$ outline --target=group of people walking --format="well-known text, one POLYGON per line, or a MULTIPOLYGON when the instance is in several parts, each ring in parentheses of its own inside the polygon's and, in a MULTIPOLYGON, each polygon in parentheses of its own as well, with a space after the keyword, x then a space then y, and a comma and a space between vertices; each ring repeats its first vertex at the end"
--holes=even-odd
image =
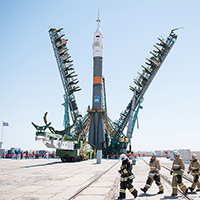
MULTIPOLYGON (((194 191, 197 186, 197 191, 200 191, 200 184, 199 180, 200 172, 200 163, 197 159, 197 155, 195 154, 192 155, 192 159, 188 169, 188 174, 191 174, 193 177, 193 182, 192 186, 187 188, 183 183, 182 181, 182 177, 185 169, 185 165, 180 155, 177 151, 172 152, 175 159, 174 159, 170 173, 172 176, 173 174, 172 183, 172 196, 177 196, 178 194, 178 186, 185 196, 188 192, 188 188, 192 193, 194 191)), ((134 197, 135 199, 138 195, 138 192, 134 187, 132 184, 134 178, 134 174, 132 172, 132 165, 129 160, 127 156, 125 154, 121 154, 120 159, 122 160, 122 164, 120 170, 118 171, 121 175, 120 188, 119 196, 118 199, 125 199, 126 197, 126 189, 128 189, 134 197)), ((146 193, 151 186, 154 181, 158 187, 159 190, 157 194, 161 194, 164 193, 164 189, 163 185, 161 181, 160 171, 161 167, 160 162, 157 158, 156 154, 152 152, 152 156, 149 162, 150 171, 145 185, 142 189, 141 187, 142 192, 146 193)))

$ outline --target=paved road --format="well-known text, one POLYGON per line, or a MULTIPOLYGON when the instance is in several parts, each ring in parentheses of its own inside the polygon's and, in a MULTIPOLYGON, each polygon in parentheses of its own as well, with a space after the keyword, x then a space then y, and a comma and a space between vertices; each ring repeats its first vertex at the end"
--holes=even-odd
MULTIPOLYGON (((91 160, 73 163, 63 163, 59 160, 55 159, 48 160, 46 159, 24 160, 20 160, 0 159, 0 200, 9 200, 13 199, 20 200, 58 200, 67 199, 80 189, 93 180, 118 161, 116 160, 102 160, 102 164, 96 164, 96 160, 91 160)), ((79 200, 107 200, 111 193, 111 191, 116 185, 119 175, 117 171, 122 163, 118 162, 115 166, 87 189, 82 192, 76 199, 79 200)), ((138 200, 157 200, 174 199, 171 196, 171 186, 162 180, 165 192, 164 194, 157 195, 158 188, 154 183, 150 189, 149 189, 147 194, 143 194, 140 188, 144 186, 148 175, 149 167, 145 164, 143 160, 137 160, 136 165, 133 165, 133 171, 136 177, 134 180, 133 184, 139 193, 138 200)), ((166 159, 161 159, 161 163, 170 167, 172 162, 166 159)), ((189 195, 195 200, 200 199, 200 192, 189 195)), ((160 171, 171 179, 168 171, 164 169, 160 171)), ((127 199, 133 199, 133 196, 127 191, 127 199)), ((188 182, 184 181, 188 188, 191 184, 188 182)), ((175 198, 176 199, 183 199, 180 196, 175 198)), ((117 190, 115 198, 119 195, 117 190)))
MULTIPOLYGON (((0 200, 22 199, 25 200, 45 200, 50 199, 52 200, 67 199, 77 191, 110 167, 118 161, 115 160, 102 160, 102 164, 96 164, 96 160, 91 160, 73 163, 63 163, 59 160, 47 160, 43 159, 27 160, 12 160, 0 159, 0 200)), ((82 194, 86 196, 87 192, 91 195, 91 191, 89 190, 95 191, 96 196, 95 199, 105 199, 109 192, 110 188, 113 184, 118 175, 117 170, 119 168, 120 162, 115 167, 109 174, 104 176, 105 183, 103 185, 100 183, 95 183, 98 188, 94 190, 95 184, 92 189, 87 190, 82 194), (102 190, 104 191, 102 196, 102 190)))

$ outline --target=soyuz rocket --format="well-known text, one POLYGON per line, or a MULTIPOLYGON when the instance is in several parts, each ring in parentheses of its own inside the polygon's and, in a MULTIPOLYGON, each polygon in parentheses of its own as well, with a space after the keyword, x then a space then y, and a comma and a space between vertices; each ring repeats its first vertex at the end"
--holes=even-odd
POLYGON ((102 107, 102 70, 103 52, 104 48, 103 39, 103 34, 100 28, 100 26, 99 11, 98 11, 97 28, 97 29, 94 34, 93 51, 93 89, 92 108, 91 112, 92 116, 89 132, 89 144, 96 147, 100 146, 101 143, 105 141, 105 134, 103 122, 101 117, 102 107))

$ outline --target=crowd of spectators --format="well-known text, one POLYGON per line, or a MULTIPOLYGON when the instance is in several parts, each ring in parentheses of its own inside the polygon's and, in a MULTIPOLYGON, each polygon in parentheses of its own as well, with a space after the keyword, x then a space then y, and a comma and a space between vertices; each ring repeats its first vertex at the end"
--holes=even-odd
POLYGON ((34 150, 30 151, 26 150, 21 150, 20 148, 16 149, 17 148, 12 148, 9 150, 4 150, 0 152, 0 157, 3 158, 20 159, 30 159, 45 158, 49 159, 50 158, 56 158, 56 156, 55 151, 50 152, 45 150, 34 150))

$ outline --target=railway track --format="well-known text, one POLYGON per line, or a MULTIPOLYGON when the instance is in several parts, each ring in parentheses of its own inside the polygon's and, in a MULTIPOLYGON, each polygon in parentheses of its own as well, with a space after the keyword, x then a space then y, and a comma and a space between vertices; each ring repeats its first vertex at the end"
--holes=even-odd
MULTIPOLYGON (((1 174, 3 179, 5 176, 5 184, 12 184, 14 189, 17 185, 13 183, 13 179, 20 184, 19 180, 22 181, 27 181, 27 185, 25 189, 23 183, 16 188, 23 192, 19 192, 11 193, 5 190, 1 192, 1 198, 6 199, 40 199, 39 195, 43 195, 43 199, 47 199, 47 194, 42 190, 51 190, 51 186, 59 190, 48 194, 50 198, 57 196, 59 200, 61 198, 70 200, 75 199, 85 199, 94 197, 95 198, 107 200, 113 200, 117 198, 119 191, 120 176, 117 172, 120 160, 115 160, 110 163, 103 163, 103 168, 98 165, 92 170, 90 170, 90 166, 92 167, 94 163, 92 162, 85 162, 80 165, 73 165, 73 170, 71 165, 64 165, 61 163, 54 162, 50 163, 31 162, 30 165, 20 162, 18 166, 18 172, 15 171, 11 173, 3 168, 1 174), (74 174, 69 174, 65 176, 59 176, 58 171, 68 172, 72 170, 77 172, 74 174), (56 178, 49 181, 47 180, 51 173, 56 173, 56 178), (39 174, 36 176, 30 176, 30 174, 39 174), (41 182, 41 178, 45 180, 45 182, 41 182), (72 181, 71 185, 68 183, 72 181), (87 168, 87 171, 83 170, 87 168)), ((169 174, 171 162, 162 162, 162 180, 166 188, 164 195, 157 195, 154 187, 151 189, 154 191, 144 195, 140 190, 141 187, 146 180, 146 172, 148 169, 146 160, 142 160, 138 160, 138 164, 134 167, 133 171, 136 176, 133 185, 138 191, 138 199, 167 199, 172 199, 171 194, 171 182, 172 176, 169 174)), ((199 194, 194 192, 184 196, 180 190, 179 196, 174 198, 193 200, 200 199, 199 194)), ((191 185, 192 180, 188 175, 183 177, 187 187, 191 185)), ((129 191, 127 194, 127 199, 133 199, 132 195, 129 191)))
MULTIPOLYGON (((71 200, 76 199, 76 197, 80 195, 80 194, 94 183, 97 181, 105 174, 110 170, 117 164, 120 162, 118 161, 109 168, 101 174, 96 178, 89 183, 85 186, 78 190, 77 192, 67 199, 67 200, 71 200)), ((115 192, 116 188, 116 186, 114 189, 115 192)), ((119 180, 117 184, 118 186, 119 182, 119 180)), ((113 194, 112 192, 111 196, 113 194)), ((110 197, 107 198, 110 199, 110 197)))
MULTIPOLYGON (((97 181, 105 174, 115 166, 119 161, 118 161, 108 169, 101 174, 96 178, 93 180, 88 184, 79 190, 73 195, 69 198, 66 200, 72 200, 77 198, 82 192, 88 188, 94 183, 97 181)), ((106 198, 107 200, 111 200, 115 199, 118 192, 120 180, 120 177, 116 179, 115 184, 116 182, 115 187, 112 188, 109 194, 106 198)), ((171 188, 172 186, 172 182, 169 180, 172 178, 163 174, 161 174, 162 180, 167 183, 171 188)), ((193 198, 188 195, 184 195, 182 191, 178 189, 178 192, 182 199, 193 200, 194 200, 193 198)), ((191 184, 193 182, 191 178, 185 175, 182 177, 189 182, 191 184)), ((171 169, 163 165, 161 165, 162 167, 163 168, 167 170, 167 171, 171 171, 171 169)), ((143 161, 148 165, 148 164, 144 159, 143 161)))
POLYGON ((113 200, 117 192, 116 193, 117 189, 118 188, 120 187, 118 186, 120 182, 120 178, 122 177, 119 177, 119 178, 116 185, 108 199, 109 200, 113 200))
MULTIPOLYGON (((163 180, 172 187, 172 183, 166 175, 160 173, 163 180)), ((195 200, 187 195, 184 195, 182 191, 179 189, 178 188, 178 192, 184 199, 191 200, 195 200)), ((183 174, 183 178, 191 183, 193 182, 191 178, 184 175, 183 174)), ((171 169, 163 165, 161 165, 162 167, 163 168, 169 171, 171 171, 171 169)), ((148 165, 148 164, 144 159, 143 161, 148 165)))

